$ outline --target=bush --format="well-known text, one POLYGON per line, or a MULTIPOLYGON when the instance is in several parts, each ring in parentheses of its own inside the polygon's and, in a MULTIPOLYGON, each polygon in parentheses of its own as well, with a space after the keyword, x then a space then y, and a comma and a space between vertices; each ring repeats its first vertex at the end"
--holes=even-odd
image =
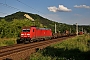
POLYGON ((0 38, 1 42, 0 40, 0 46, 7 46, 16 44, 16 40, 11 40, 13 39, 9 40, 8 39, 6 40, 3 39, 2 41, 0 38))

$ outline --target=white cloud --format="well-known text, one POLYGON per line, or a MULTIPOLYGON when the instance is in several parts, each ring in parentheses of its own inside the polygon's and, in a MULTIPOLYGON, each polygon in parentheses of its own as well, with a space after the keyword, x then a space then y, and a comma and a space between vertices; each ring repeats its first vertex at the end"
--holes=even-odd
POLYGON ((90 6, 84 5, 78 5, 80 6, 76 5, 73 7, 78 8, 85 8, 90 9, 90 6))
POLYGON ((53 6, 54 7, 48 7, 48 8, 50 11, 57 12, 57 7, 53 6))
POLYGON ((48 7, 48 10, 54 12, 69 12, 73 10, 69 9, 66 7, 62 5, 61 6, 60 4, 58 8, 54 6, 52 7, 48 7))

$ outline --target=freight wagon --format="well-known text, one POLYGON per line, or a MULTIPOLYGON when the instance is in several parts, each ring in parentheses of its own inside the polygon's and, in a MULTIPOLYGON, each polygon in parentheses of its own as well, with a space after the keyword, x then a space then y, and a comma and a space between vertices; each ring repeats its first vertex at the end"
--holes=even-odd
POLYGON ((85 33, 81 31, 77 33, 79 34, 77 35, 81 35, 85 33))

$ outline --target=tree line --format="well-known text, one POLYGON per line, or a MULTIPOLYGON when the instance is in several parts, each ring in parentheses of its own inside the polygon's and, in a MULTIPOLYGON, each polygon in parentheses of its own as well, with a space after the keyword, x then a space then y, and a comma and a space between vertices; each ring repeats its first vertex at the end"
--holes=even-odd
MULTIPOLYGON (((44 18, 36 14, 27 13, 25 13, 29 15, 34 19, 36 20, 33 22, 30 20, 25 18, 24 16, 25 12, 16 12, 16 13, 6 16, 2 18, 1 16, 0 21, 0 38, 5 38, 3 37, 11 38, 15 38, 20 36, 20 32, 22 31, 22 27, 27 26, 35 26, 43 28, 48 28, 52 29, 53 34, 54 32, 55 28, 54 30, 55 26, 54 26, 56 22, 57 27, 57 31, 61 31, 59 32, 64 33, 65 30, 71 31, 73 33, 77 32, 76 31, 76 25, 69 25, 64 23, 60 23, 49 20, 46 18, 44 18)), ((89 34, 90 32, 90 26, 89 25, 87 26, 83 26, 85 25, 81 26, 79 26, 79 31, 81 31, 82 27, 84 28, 82 29, 85 29, 89 34)))

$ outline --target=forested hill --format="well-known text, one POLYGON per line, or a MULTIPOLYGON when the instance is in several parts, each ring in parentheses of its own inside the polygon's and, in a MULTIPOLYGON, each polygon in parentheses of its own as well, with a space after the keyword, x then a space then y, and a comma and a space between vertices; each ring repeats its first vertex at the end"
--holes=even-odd
POLYGON ((40 17, 39 15, 30 13, 24 12, 19 12, 21 11, 14 13, 10 15, 5 16, 4 19, 7 21, 11 21, 15 19, 19 19, 17 20, 21 19, 19 20, 23 19, 21 20, 25 19, 25 18, 24 14, 28 14, 29 15, 34 19, 35 19, 39 16, 40 17))
MULTIPOLYGON (((38 27, 42 27, 45 28, 43 27, 50 28, 51 28, 54 34, 54 26, 56 22, 57 27, 57 31, 60 31, 62 33, 66 30, 68 30, 75 33, 75 29, 76 31, 75 27, 77 26, 73 25, 69 25, 64 23, 59 23, 48 19, 44 18, 39 15, 25 12, 19 12, 21 11, 14 13, 10 15, 8 15, 4 17, 0 17, 0 37, 18 37, 20 34, 21 30, 23 26, 33 26, 34 25, 38 27), (32 17, 35 21, 33 22, 25 17, 24 14, 27 14, 32 17)), ((79 31, 81 31, 82 27, 84 27, 82 28, 88 32, 90 32, 90 27, 89 26, 79 26, 79 31)))
POLYGON ((22 20, 27 18, 23 15, 26 14, 27 14, 33 18, 36 22, 37 23, 38 22, 46 26, 48 25, 49 27, 49 24, 53 24, 55 22, 48 19, 44 18, 39 15, 30 13, 24 12, 19 12, 21 11, 17 12, 13 14, 6 16, 3 18, 7 21, 11 21, 15 19, 22 20))

